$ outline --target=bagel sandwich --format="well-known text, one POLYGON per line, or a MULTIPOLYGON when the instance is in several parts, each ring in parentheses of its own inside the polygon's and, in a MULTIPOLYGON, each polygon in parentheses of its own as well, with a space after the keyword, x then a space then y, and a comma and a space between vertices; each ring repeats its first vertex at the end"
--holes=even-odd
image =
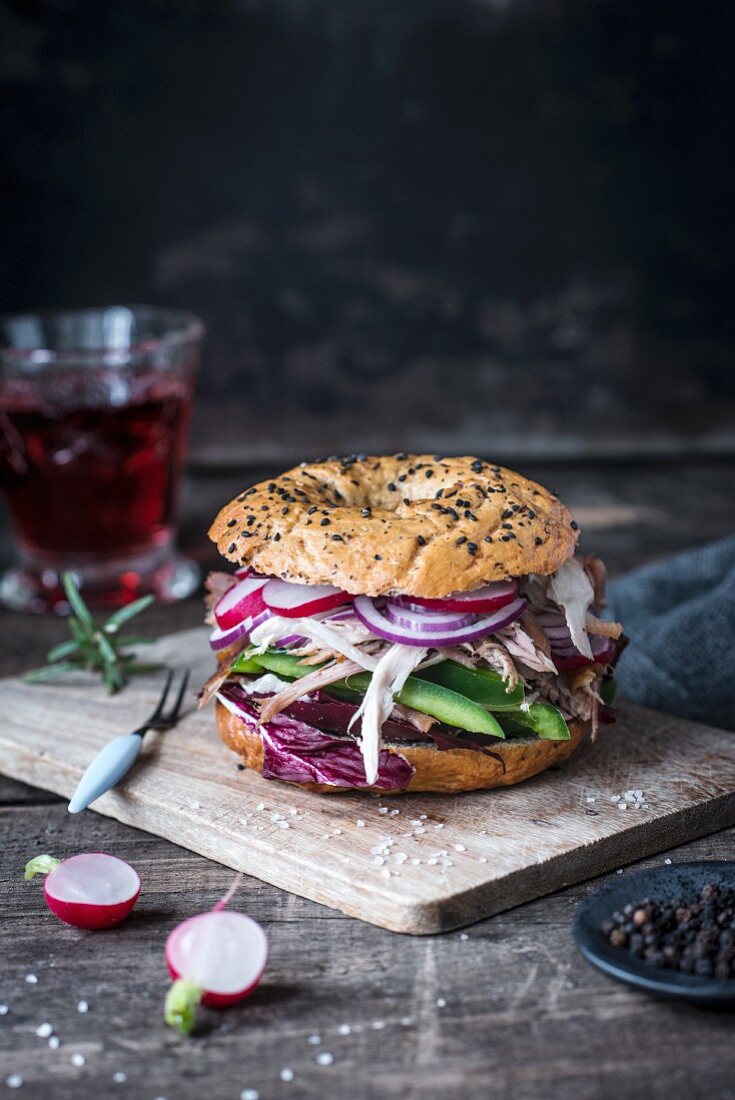
POLYGON ((554 493, 513 471, 478 458, 399 454, 390 456, 356 455, 304 464, 243 491, 219 512, 208 533, 233 569, 214 572, 207 579, 208 620, 218 667, 201 694, 202 704, 214 698, 219 734, 245 765, 264 776, 318 791, 461 791, 515 784, 567 759, 584 739, 613 717, 614 665, 625 642, 621 624, 604 619, 605 568, 599 558, 575 554, 579 533, 575 519, 554 493))

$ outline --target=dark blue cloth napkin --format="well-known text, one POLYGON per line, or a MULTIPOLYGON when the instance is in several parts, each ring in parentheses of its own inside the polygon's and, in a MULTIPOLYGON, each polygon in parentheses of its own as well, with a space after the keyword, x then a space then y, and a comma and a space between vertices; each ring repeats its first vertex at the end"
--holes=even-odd
POLYGON ((735 537, 728 537, 633 571, 610 584, 608 592, 608 615, 622 622, 630 643, 620 659, 617 676, 623 694, 641 704, 735 731, 735 537))

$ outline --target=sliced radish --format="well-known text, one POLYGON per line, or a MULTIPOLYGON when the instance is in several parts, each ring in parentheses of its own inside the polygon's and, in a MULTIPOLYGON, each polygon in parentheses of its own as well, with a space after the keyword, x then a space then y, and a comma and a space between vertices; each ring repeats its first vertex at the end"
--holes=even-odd
POLYGON ((517 619, 526 607, 526 600, 519 599, 497 611, 493 616, 479 618, 469 625, 458 629, 436 632, 424 629, 401 627, 396 625, 389 620, 375 601, 367 597, 361 596, 355 599, 353 604, 356 615, 365 626, 378 636, 392 642, 406 645, 439 647, 477 640, 504 628, 517 619))
POLYGON ((265 605, 280 616, 293 618, 306 617, 338 607, 351 601, 353 597, 339 588, 329 585, 321 585, 317 586, 292 583, 280 580, 270 580, 262 591, 265 605))
POLYGON ((110 927, 125 919, 133 907, 140 893, 141 884, 137 872, 125 861, 105 853, 95 852, 79 854, 62 861, 48 855, 35 856, 25 867, 25 879, 30 880, 38 873, 45 874, 44 895, 49 909, 63 922, 82 929, 97 930, 110 927))
POLYGON ((398 597, 396 601, 409 608, 423 608, 433 611, 449 611, 490 613, 514 601, 517 596, 518 588, 517 581, 509 580, 489 584, 475 590, 433 599, 418 597, 398 597))
POLYGON ((263 600, 262 590, 268 582, 267 578, 247 576, 223 594, 215 605, 213 611, 218 626, 223 630, 235 627, 245 619, 254 617, 263 611, 266 606, 263 600))
POLYGON ((239 875, 231 889, 212 911, 185 920, 170 932, 165 945, 166 964, 174 981, 166 996, 165 1017, 167 1023, 187 1034, 192 1028, 199 1003, 214 1007, 225 1007, 244 999, 258 984, 267 964, 268 942, 264 929, 250 917, 224 908, 241 878, 239 875))

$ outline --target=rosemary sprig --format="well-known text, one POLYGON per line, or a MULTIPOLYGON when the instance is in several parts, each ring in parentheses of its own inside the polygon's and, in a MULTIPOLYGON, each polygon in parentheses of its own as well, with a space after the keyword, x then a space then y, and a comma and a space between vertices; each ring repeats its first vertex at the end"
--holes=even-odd
POLYGON ((131 675, 156 669, 161 665, 140 663, 135 653, 126 651, 125 647, 149 644, 155 639, 138 636, 120 636, 119 631, 121 626, 155 602, 152 595, 144 596, 116 611, 100 625, 96 623, 80 592, 72 574, 63 573, 62 584, 71 610, 67 620, 72 637, 52 647, 46 657, 48 664, 25 675, 25 681, 39 683, 76 671, 83 670, 99 673, 108 691, 112 694, 120 690, 131 675))

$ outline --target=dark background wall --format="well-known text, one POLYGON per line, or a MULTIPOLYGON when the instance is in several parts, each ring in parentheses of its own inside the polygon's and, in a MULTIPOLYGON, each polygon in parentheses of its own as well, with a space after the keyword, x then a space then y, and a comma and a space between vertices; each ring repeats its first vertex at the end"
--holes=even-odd
POLYGON ((203 315, 210 330, 200 384, 194 455, 201 461, 273 458, 373 446, 423 446, 511 456, 735 450, 732 78, 735 41, 731 3, 660 0, 148 0, 0 0, 0 135, 4 160, 0 266, 0 309, 142 300, 188 307, 203 315))

